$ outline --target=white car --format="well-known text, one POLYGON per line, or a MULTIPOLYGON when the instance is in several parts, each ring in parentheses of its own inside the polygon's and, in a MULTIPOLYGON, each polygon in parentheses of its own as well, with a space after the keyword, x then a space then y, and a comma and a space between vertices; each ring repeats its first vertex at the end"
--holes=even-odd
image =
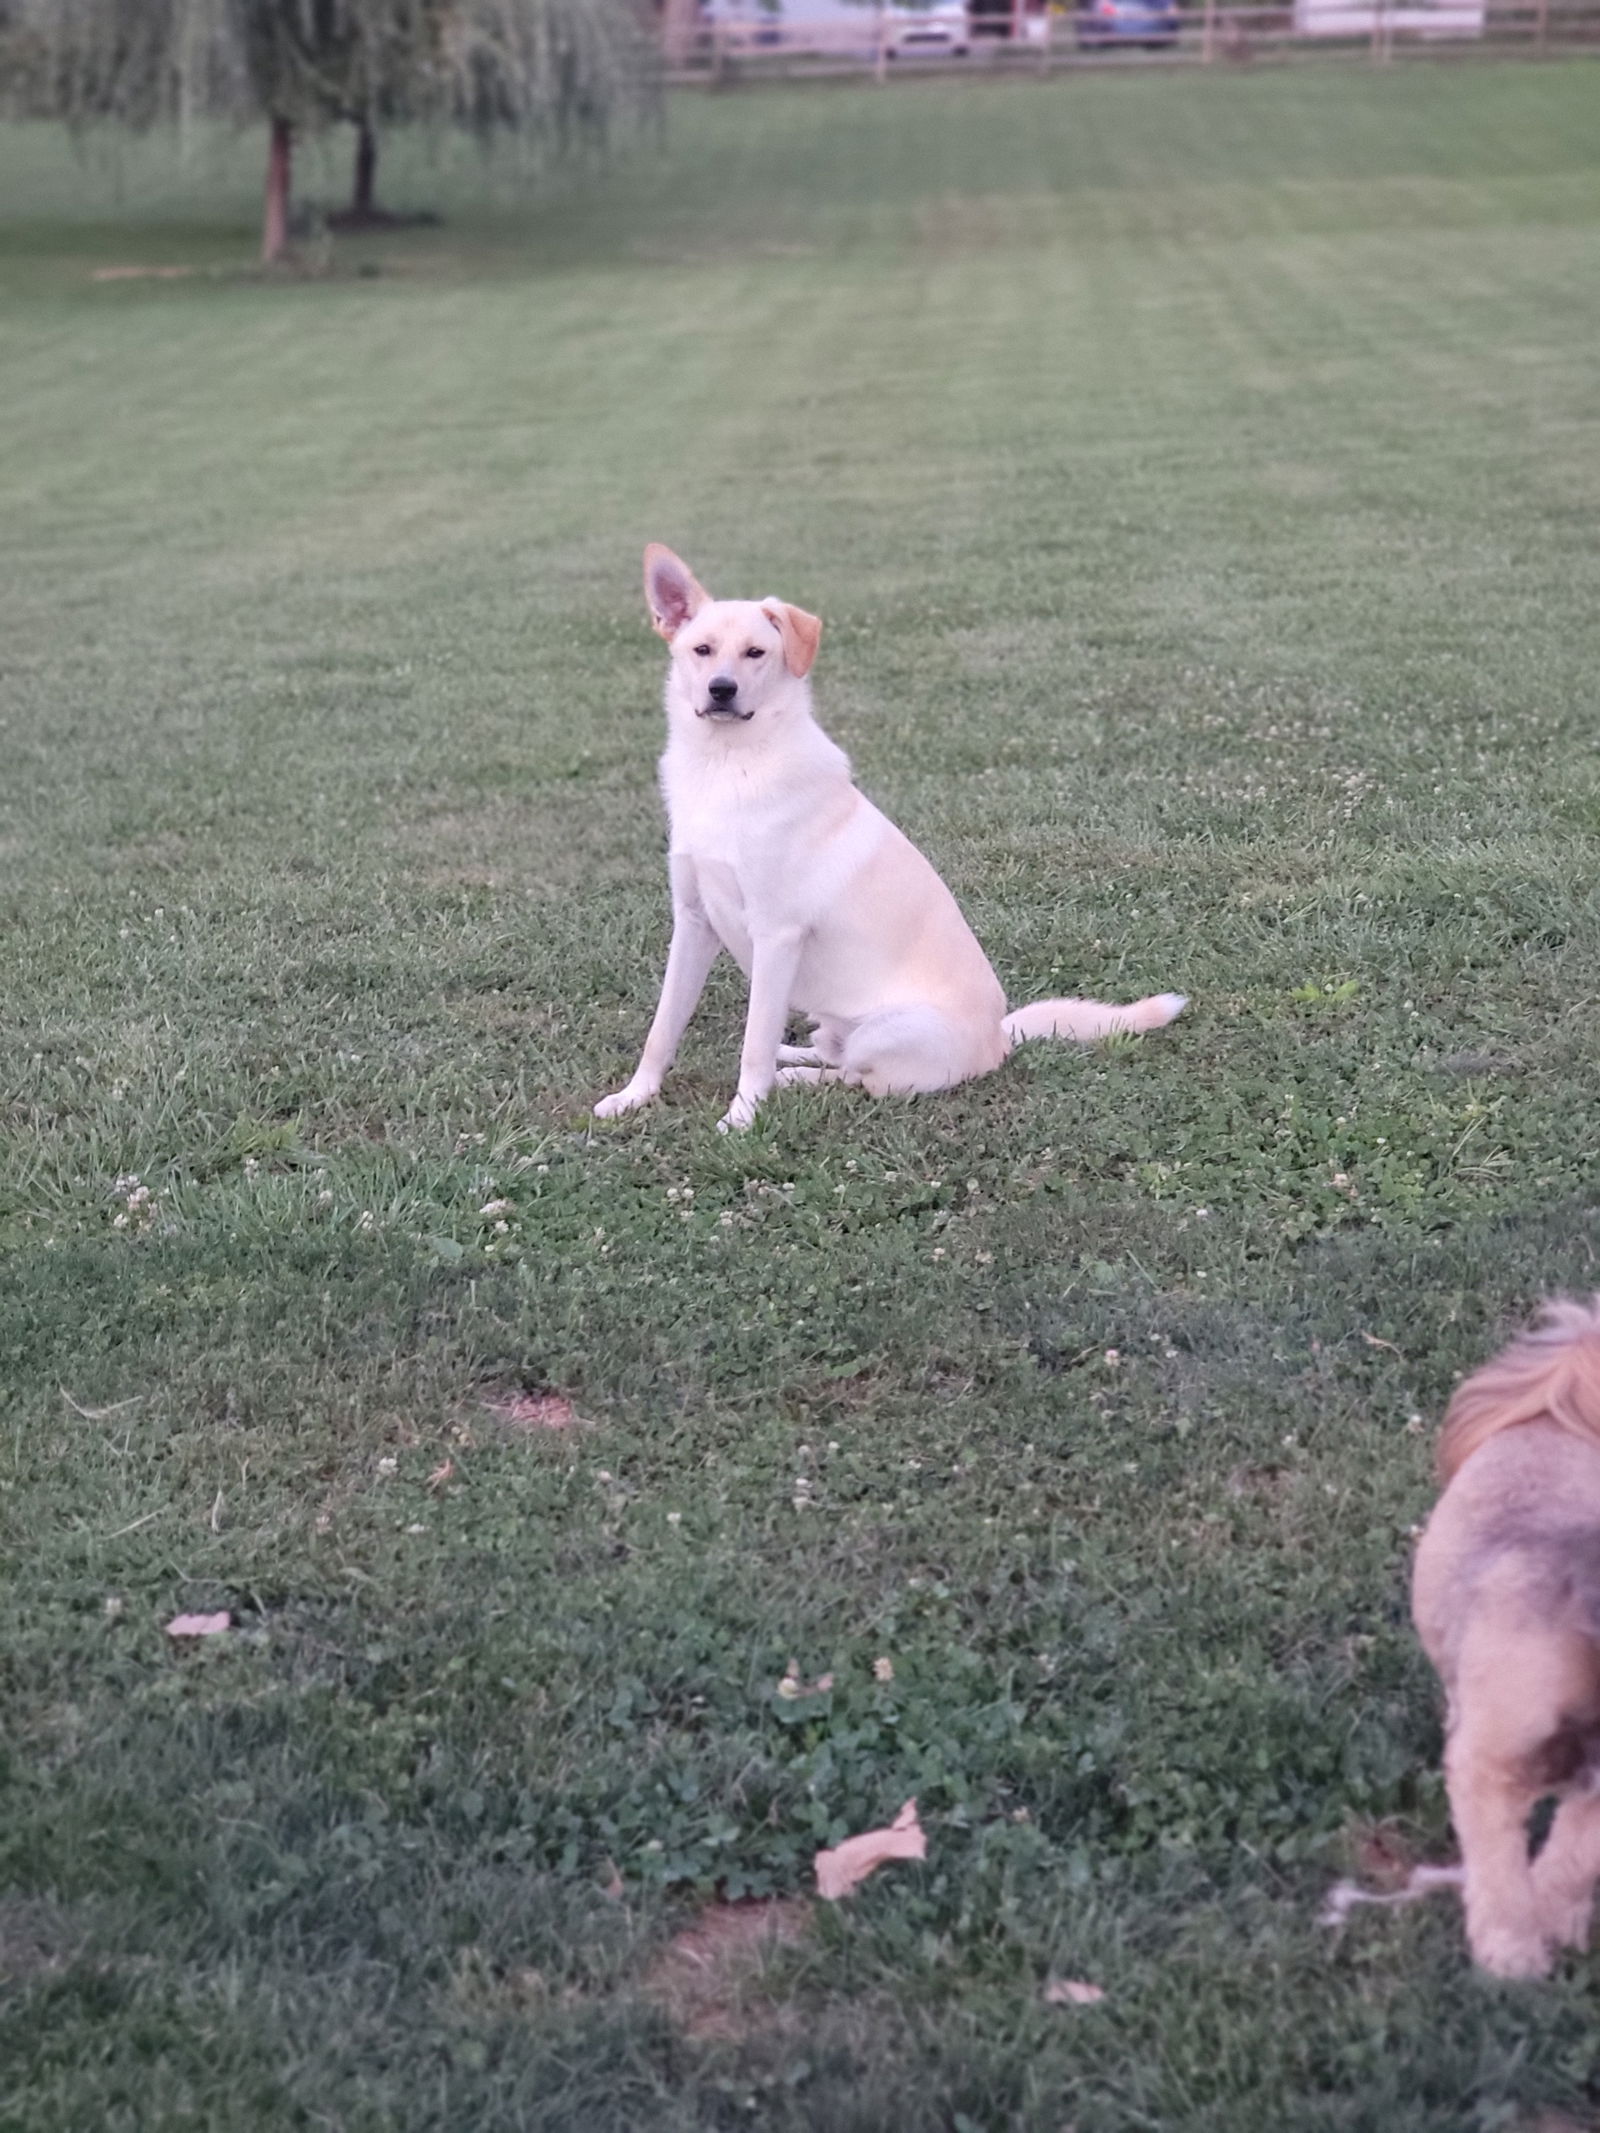
POLYGON ((887 57, 928 55, 942 53, 955 57, 966 57, 969 50, 969 32, 965 9, 911 14, 895 11, 886 28, 885 51, 887 57))

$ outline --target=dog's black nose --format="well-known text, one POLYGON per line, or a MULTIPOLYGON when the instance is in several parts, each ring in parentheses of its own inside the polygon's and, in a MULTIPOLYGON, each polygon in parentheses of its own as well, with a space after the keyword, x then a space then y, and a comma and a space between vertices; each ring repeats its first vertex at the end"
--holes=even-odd
POLYGON ((738 683, 731 679, 720 678, 712 681, 709 685, 708 693, 713 702, 722 707, 732 703, 738 692, 738 683))

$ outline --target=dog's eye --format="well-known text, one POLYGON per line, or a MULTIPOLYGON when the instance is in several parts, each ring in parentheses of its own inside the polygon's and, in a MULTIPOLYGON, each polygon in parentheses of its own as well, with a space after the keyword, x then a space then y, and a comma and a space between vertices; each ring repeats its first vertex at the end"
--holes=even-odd
POLYGON ((751 647, 747 649, 746 657, 759 660, 765 656, 765 649, 761 647, 751 647))
POLYGON ((693 647, 695 656, 702 657, 710 656, 712 648, 709 644, 703 644, 693 647))

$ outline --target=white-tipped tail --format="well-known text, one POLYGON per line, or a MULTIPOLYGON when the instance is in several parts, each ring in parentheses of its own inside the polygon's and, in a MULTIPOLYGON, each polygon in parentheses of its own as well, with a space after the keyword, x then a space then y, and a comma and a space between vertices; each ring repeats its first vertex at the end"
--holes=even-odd
POLYGON ((1186 995, 1164 992, 1121 1007, 1087 999, 1056 999, 1039 1001, 1018 1009, 1004 1018, 1002 1026, 1011 1047, 1029 1039, 1047 1038, 1090 1041, 1120 1030, 1142 1032, 1157 1029, 1174 1019, 1187 1004, 1186 995))

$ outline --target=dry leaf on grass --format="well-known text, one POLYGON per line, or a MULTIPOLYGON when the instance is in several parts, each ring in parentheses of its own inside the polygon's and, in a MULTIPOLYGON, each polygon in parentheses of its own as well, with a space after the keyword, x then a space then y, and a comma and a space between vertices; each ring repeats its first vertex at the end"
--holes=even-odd
POLYGON ((797 1899, 752 1900, 711 1904, 661 1952, 644 1981, 645 1993, 672 2016, 684 2033, 697 2040, 733 2040, 777 2019, 775 2011, 765 2007, 752 2014, 743 2008, 744 1988, 758 1975, 774 1948, 800 1941, 809 1926, 810 1904, 797 1899))
POLYGON ((531 1392, 510 1390, 483 1394, 480 1405, 506 1426, 526 1431, 545 1430, 561 1431, 580 1426, 583 1420, 566 1397, 554 1391, 531 1392))
POLYGON ((447 1456, 428 1476, 426 1485, 430 1491, 436 1492, 451 1479, 455 1471, 453 1459, 447 1456))
POLYGON ((1324 1926, 1339 1927, 1345 1924, 1351 1911, 1361 1905, 1392 1906, 1414 1903, 1445 1889, 1460 1889, 1463 1881, 1463 1867, 1417 1865, 1400 1886, 1385 1892, 1365 1890, 1352 1881, 1339 1881, 1330 1891, 1317 1921, 1324 1926))
POLYGON ((212 1614, 179 1614, 165 1625, 166 1634, 174 1638, 201 1637, 221 1634, 232 1627, 230 1612, 223 1611, 212 1614))
POLYGON ((1043 1997, 1046 2004, 1085 2006, 1096 2004, 1104 2000, 1106 1996, 1104 1988, 1084 1980, 1050 1978, 1044 1986, 1043 1997))
POLYGON ((849 1837, 836 1847, 819 1851, 814 1860, 818 1891, 823 1900, 834 1901, 848 1895, 880 1865, 889 1861, 902 1859, 921 1860, 926 1856, 926 1838, 918 1820, 916 1800, 908 1801, 890 1826, 849 1837))

